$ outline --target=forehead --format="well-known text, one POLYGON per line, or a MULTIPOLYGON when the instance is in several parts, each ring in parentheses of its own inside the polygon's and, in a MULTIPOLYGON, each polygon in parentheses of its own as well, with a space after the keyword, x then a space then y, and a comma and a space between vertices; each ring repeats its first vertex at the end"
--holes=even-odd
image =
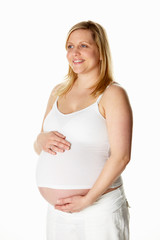
POLYGON ((92 43, 94 42, 92 35, 92 32, 90 30, 86 29, 77 29, 79 30, 74 30, 69 36, 67 42, 75 42, 79 41, 80 42, 84 41, 92 43))

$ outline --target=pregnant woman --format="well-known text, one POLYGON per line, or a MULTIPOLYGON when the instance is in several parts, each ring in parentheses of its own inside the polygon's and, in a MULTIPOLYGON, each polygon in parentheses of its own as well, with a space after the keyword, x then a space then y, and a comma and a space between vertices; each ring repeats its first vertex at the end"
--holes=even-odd
POLYGON ((51 93, 44 118, 41 131, 34 144, 35 150, 39 156, 36 175, 39 191, 48 203, 47 224, 47 240, 129 240, 129 217, 127 200, 124 192, 121 174, 130 160, 132 131, 132 112, 126 92, 121 86, 113 81, 111 66, 111 60, 109 47, 107 37, 104 29, 101 25, 91 21, 77 23, 72 27, 68 34, 66 42, 67 57, 69 65, 69 69, 67 77, 65 81, 54 87, 51 93))

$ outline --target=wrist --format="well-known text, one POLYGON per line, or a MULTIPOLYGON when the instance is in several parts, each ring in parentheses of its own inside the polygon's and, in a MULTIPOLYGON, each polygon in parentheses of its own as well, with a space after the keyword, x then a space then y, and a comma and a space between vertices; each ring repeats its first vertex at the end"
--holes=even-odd
POLYGON ((85 197, 85 201, 87 206, 89 206, 93 204, 96 200, 96 197, 95 199, 92 195, 91 197, 90 191, 83 197, 85 197))
POLYGON ((92 187, 85 196, 86 200, 87 203, 91 205, 92 204, 97 201, 102 194, 99 188, 97 189, 96 187, 92 187))

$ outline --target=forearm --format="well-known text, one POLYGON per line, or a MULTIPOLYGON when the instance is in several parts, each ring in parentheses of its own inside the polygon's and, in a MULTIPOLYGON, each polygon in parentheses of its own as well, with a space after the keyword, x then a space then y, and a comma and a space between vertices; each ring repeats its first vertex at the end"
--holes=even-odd
POLYGON ((91 203, 95 202, 110 186, 120 175, 122 173, 126 166, 129 161, 130 160, 124 159, 113 159, 113 157, 110 157, 106 162, 102 171, 95 183, 91 189, 86 196, 86 200, 91 203))

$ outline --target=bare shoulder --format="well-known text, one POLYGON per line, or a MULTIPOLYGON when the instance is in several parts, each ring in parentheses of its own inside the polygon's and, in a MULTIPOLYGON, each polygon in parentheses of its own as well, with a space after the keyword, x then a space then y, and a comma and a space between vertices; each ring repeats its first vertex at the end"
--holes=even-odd
POLYGON ((57 95, 56 96, 57 91, 61 85, 61 83, 57 85, 53 88, 49 97, 48 103, 49 105, 53 105, 53 104, 56 99, 57 95))
POLYGON ((112 85, 107 88, 106 89, 104 92, 102 99, 102 102, 107 104, 108 100, 109 102, 111 101, 112 103, 112 100, 115 104, 115 102, 123 99, 126 100, 128 100, 128 96, 126 90, 121 86, 117 84, 114 84, 112 85))
POLYGON ((53 88, 51 92, 51 96, 55 97, 56 95, 57 90, 61 87, 62 83, 58 84, 53 88))
POLYGON ((109 88, 108 86, 104 92, 103 97, 104 99, 108 98, 117 97, 115 98, 124 97, 128 97, 127 94, 126 90, 121 86, 118 84, 113 84, 109 86, 109 88))
POLYGON ((117 84, 113 84, 107 88, 106 89, 103 95, 102 100, 102 105, 105 111, 105 113, 113 112, 114 110, 127 109, 130 111, 131 111, 131 108, 127 92, 126 91, 123 87, 117 84))

